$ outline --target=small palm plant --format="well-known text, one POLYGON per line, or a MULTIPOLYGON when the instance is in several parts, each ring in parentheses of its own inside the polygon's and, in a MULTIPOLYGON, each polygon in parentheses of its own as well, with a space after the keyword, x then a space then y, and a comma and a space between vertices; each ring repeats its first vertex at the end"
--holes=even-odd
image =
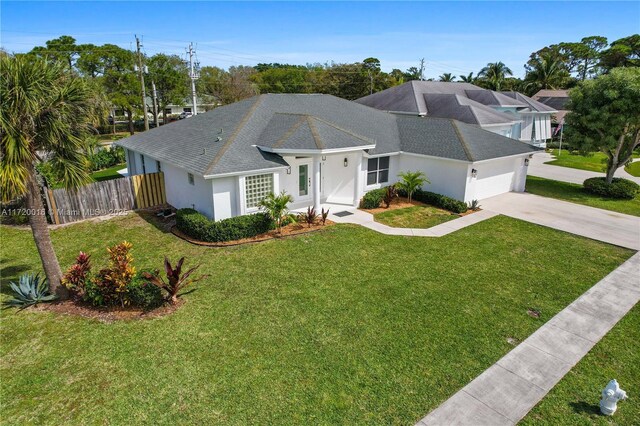
POLYGON ((398 175, 402 179, 396 184, 397 188, 407 193, 408 200, 411 201, 413 193, 420 189, 424 183, 430 183, 426 176, 423 172, 419 171, 412 172, 408 170, 407 172, 403 172, 398 175))
POLYGON ((172 305, 177 303, 180 291, 189 285, 206 277, 208 275, 203 275, 197 278, 190 278, 191 274, 201 266, 199 264, 182 274, 182 266, 186 257, 182 257, 175 266, 174 268, 167 257, 165 257, 164 267, 167 281, 160 277, 158 271, 153 274, 146 272, 142 274, 145 279, 149 280, 150 283, 166 291, 167 293, 167 299, 172 305))
POLYGON ((48 302, 56 299, 56 296, 49 293, 47 279, 41 279, 39 274, 24 274, 20 276, 18 284, 10 281, 10 287, 13 292, 13 298, 4 302, 5 305, 19 307, 23 309, 29 306, 35 305, 41 302, 48 302))
POLYGON ((271 193, 258 203, 258 207, 264 210, 269 217, 275 222, 277 231, 281 233, 282 224, 287 220, 295 221, 295 217, 290 212, 287 205, 293 201, 293 197, 283 190, 279 195, 271 193))

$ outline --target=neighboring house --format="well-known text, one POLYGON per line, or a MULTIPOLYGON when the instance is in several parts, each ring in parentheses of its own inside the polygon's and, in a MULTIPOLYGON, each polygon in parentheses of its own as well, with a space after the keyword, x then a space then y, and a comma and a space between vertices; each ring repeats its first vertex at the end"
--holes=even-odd
POLYGON ((569 99, 569 90, 548 90, 544 89, 536 93, 532 98, 537 101, 557 111, 554 115, 552 122, 558 124, 562 122, 568 111, 567 106, 569 99))
MULTIPOLYGON (((193 112, 193 105, 191 99, 185 99, 184 101, 178 104, 173 104, 167 105, 164 109, 167 115, 178 115, 184 112, 193 112)), ((216 100, 216 99, 211 96, 201 94, 197 96, 197 110, 198 114, 211 110, 220 105, 216 100)), ((149 98, 147 103, 151 112, 153 108, 151 98, 149 98)), ((160 116, 164 115, 162 110, 159 112, 160 116)))
POLYGON ((329 95, 285 94, 266 94, 221 107, 188 119, 140 133, 117 142, 127 150, 127 167, 131 175, 164 171, 167 201, 177 208, 192 207, 216 220, 258 211, 258 202, 271 192, 285 191, 294 197, 292 208, 328 203, 356 206, 365 192, 394 183, 400 171, 423 171, 431 181, 424 189, 467 201, 484 198, 506 192, 524 190, 528 160, 538 148, 484 130, 476 126, 449 119, 421 118, 387 113, 329 95))
POLYGON ((468 123, 478 125, 486 130, 538 146, 544 147, 547 140, 551 138, 551 117, 557 111, 518 92, 498 92, 481 88, 469 83, 451 82, 412 81, 359 99, 356 102, 381 110, 397 114, 405 114, 456 119, 468 123))

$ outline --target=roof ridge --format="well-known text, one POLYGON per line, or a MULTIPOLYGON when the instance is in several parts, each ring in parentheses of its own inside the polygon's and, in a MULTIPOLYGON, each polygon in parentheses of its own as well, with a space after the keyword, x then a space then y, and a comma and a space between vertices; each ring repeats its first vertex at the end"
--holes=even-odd
POLYGON ((208 174, 215 165, 219 162, 221 158, 230 146, 235 140, 238 134, 246 124, 257 108, 260 103, 262 102, 264 95, 258 95, 255 102, 253 104, 245 114, 234 131, 229 138, 219 150, 214 158, 207 166, 205 174, 208 174))
POLYGON ((475 160, 471 153, 467 144, 458 127, 458 123, 457 120, 450 119, 451 123, 457 136, 461 143, 461 145, 469 161, 473 162, 475 160))
MULTIPOLYGON (((410 84, 414 102, 415 102, 416 110, 419 114, 421 113, 418 100, 418 93, 416 90, 416 80, 413 80, 409 82, 410 84)), ((428 114, 428 108, 425 104, 426 109, 425 114, 428 114)))
MULTIPOLYGON (((475 112, 475 108, 472 107, 472 105, 465 105, 460 102, 461 95, 455 94, 453 96, 460 107, 468 109, 475 119, 476 123, 479 125, 481 122, 478 116, 475 112)), ((471 99, 467 98, 465 99, 467 99, 471 99)))
POLYGON ((308 116, 313 119, 321 122, 325 124, 338 130, 348 134, 358 139, 368 142, 374 142, 375 144, 375 140, 367 138, 363 136, 357 134, 347 129, 345 129, 335 124, 315 116, 311 115, 308 116))
POLYGON ((280 146, 290 137, 294 134, 301 125, 304 120, 308 117, 308 115, 302 114, 290 114, 293 115, 297 115, 301 116, 299 118, 283 136, 272 146, 275 148, 280 146))
POLYGON ((313 122, 311 119, 312 117, 308 115, 307 115, 306 119, 317 147, 317 148, 321 150, 325 148, 325 147, 313 122))

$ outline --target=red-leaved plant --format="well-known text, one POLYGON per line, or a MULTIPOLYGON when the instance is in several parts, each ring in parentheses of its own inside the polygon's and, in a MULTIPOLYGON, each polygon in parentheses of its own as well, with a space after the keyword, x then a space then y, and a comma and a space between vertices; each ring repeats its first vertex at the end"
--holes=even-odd
POLYGON ((206 277, 208 275, 203 275, 197 278, 190 278, 191 274, 201 266, 199 264, 182 274, 182 267, 185 257, 182 257, 175 266, 175 269, 171 265, 169 259, 165 257, 164 265, 167 282, 159 276, 159 272, 156 270, 154 274, 148 273, 143 273, 143 277, 153 284, 166 291, 167 293, 167 300, 172 304, 176 304, 180 291, 189 285, 206 277))
POLYGON ((62 278, 62 284, 79 296, 83 295, 85 291, 85 284, 89 276, 91 267, 90 258, 91 256, 81 251, 77 257, 75 262, 65 273, 62 278))

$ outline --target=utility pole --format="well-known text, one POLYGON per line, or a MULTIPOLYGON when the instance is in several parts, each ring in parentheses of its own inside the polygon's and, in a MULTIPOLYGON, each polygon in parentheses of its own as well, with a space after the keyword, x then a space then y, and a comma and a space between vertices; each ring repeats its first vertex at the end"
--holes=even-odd
POLYGON ((420 61, 419 72, 421 82, 422 81, 424 81, 424 74, 425 64, 425 60, 423 57, 420 61))
POLYGON ((189 61, 191 85, 192 99, 193 109, 192 113, 194 116, 197 115, 197 103, 195 81, 199 78, 199 74, 197 71, 198 64, 193 62, 193 58, 195 54, 195 50, 193 48, 193 43, 190 43, 188 50, 189 57, 189 61))
MULTIPOLYGON (((159 125, 159 119, 158 117, 159 115, 157 98, 157 94, 155 82, 152 78, 152 94, 154 121, 154 122, 156 129, 159 125)), ((162 123, 165 124, 167 123, 162 123)))
POLYGON ((142 54, 140 49, 141 47, 140 39, 136 36, 137 55, 139 76, 141 84, 142 92, 142 104, 144 120, 144 124, 145 130, 149 130, 149 125, 147 113, 146 102, 146 92, 144 79, 144 75, 146 68, 143 64, 142 54))

